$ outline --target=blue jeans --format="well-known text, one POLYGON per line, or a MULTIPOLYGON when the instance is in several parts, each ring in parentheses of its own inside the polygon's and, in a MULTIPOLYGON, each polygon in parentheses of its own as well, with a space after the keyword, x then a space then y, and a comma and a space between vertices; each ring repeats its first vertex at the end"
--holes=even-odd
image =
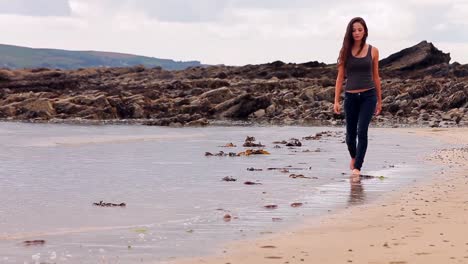
POLYGON ((344 107, 346 123, 346 141, 351 158, 355 158, 355 163, 354 168, 361 170, 368 144, 368 128, 376 107, 377 100, 376 91, 374 88, 360 93, 352 93, 346 92, 345 95, 344 107), (356 137, 358 141, 356 144, 356 137))

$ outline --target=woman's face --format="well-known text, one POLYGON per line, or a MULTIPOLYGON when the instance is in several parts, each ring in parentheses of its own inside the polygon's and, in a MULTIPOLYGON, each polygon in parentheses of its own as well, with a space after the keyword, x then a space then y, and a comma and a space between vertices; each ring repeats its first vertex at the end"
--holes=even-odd
POLYGON ((360 22, 354 22, 352 26, 352 31, 353 39, 356 41, 361 41, 364 36, 365 32, 365 30, 363 26, 360 22))

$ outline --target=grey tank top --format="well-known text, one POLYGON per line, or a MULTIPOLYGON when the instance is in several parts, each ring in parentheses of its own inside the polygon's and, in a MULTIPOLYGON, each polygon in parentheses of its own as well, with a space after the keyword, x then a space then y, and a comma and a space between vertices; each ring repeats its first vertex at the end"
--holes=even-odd
POLYGON ((345 91, 370 88, 375 88, 375 85, 372 74, 373 69, 373 65, 371 51, 372 47, 373 46, 369 45, 367 55, 361 58, 355 57, 351 53, 347 60, 346 67, 346 82, 345 91))

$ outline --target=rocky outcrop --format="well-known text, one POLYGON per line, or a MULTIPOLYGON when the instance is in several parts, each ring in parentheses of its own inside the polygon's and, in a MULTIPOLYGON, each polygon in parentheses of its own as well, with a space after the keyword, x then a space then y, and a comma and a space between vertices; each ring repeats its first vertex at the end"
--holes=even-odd
MULTIPOLYGON (((249 121, 262 124, 339 125, 344 123, 344 114, 337 115, 333 113, 334 89, 337 66, 314 62, 295 64, 276 61, 266 64, 237 67, 227 66, 196 67, 181 71, 167 71, 160 68, 147 68, 140 66, 125 68, 97 68, 68 71, 42 69, 18 70, 13 71, 6 69, 0 70, 0 118, 8 120, 20 120, 58 122, 66 121, 135 122, 151 125, 172 126, 203 126, 215 122, 249 121)), ((468 66, 457 63, 449 64, 449 57, 428 43, 424 42, 390 56, 381 62, 383 114, 373 119, 376 124, 389 126, 404 124, 435 126, 468 124, 468 66)))
POLYGON ((418 44, 412 47, 407 48, 400 51, 380 61, 379 66, 388 70, 393 70, 406 71, 430 67, 430 66, 442 64, 448 64, 450 60, 450 53, 444 53, 436 48, 433 44, 426 41, 423 41, 418 44))

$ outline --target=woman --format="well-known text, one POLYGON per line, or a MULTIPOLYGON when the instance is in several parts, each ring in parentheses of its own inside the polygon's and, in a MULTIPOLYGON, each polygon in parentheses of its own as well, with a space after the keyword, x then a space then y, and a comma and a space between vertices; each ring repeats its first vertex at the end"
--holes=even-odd
POLYGON ((374 114, 379 115, 382 107, 381 92, 381 87, 378 64, 379 58, 378 49, 366 43, 368 31, 365 21, 361 17, 356 17, 349 22, 338 59, 338 72, 335 89, 335 93, 334 112, 340 114, 340 99, 344 77, 346 76, 345 96, 344 107, 346 122, 346 141, 351 158, 350 167, 353 175, 360 175, 361 168, 363 164, 368 142, 368 127, 373 115, 374 114))

